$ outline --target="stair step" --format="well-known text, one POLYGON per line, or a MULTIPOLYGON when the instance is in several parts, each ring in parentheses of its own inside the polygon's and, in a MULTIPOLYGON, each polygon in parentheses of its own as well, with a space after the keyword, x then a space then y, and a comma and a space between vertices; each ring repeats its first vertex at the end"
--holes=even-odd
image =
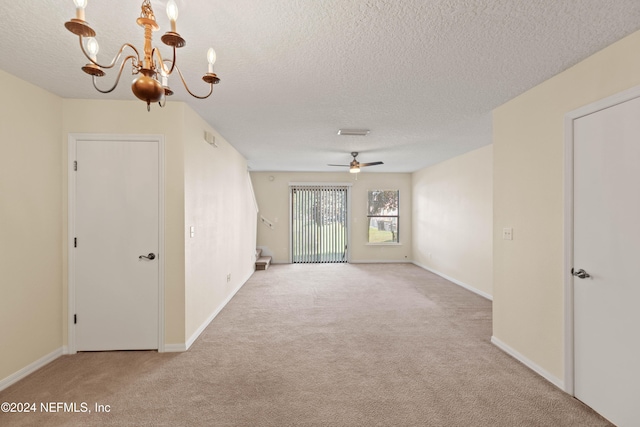
POLYGON ((265 270, 269 267, 272 257, 268 256, 262 256, 257 259, 257 260, 255 264, 256 266, 256 270, 265 270))

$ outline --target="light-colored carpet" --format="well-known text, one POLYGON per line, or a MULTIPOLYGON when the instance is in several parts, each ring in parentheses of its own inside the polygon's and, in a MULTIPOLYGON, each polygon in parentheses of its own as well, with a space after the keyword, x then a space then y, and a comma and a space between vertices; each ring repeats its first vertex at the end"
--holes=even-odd
POLYGON ((126 352, 82 353, 60 358, 0 393, 0 402, 36 402, 39 412, 24 414, 0 413, 1 426, 475 426, 581 426, 611 426, 607 421, 490 344, 491 328, 491 302, 411 264, 274 265, 266 271, 257 271, 186 353, 126 352), (41 413, 40 403, 46 402, 86 402, 92 413, 41 413), (95 413, 95 404, 110 405, 110 413, 95 413))

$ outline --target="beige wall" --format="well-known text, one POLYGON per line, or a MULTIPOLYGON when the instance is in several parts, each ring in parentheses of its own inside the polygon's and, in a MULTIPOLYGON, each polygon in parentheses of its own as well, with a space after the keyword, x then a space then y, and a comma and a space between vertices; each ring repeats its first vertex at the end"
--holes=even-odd
POLYGON ((184 242, 186 263, 185 268, 186 337, 188 341, 205 325, 212 315, 218 311, 229 297, 250 277, 254 270, 256 242, 256 212, 245 159, 225 140, 187 106, 185 113, 184 141, 185 147, 185 213, 184 242), (218 147, 213 147, 204 140, 203 135, 205 129, 215 134, 218 147), (195 228, 195 237, 190 237, 190 226, 195 228))
POLYGON ((413 174, 413 259, 415 263, 473 289, 486 297, 491 297, 493 280, 492 248, 493 242, 493 147, 489 145, 417 172, 413 174))
POLYGON ((411 174, 374 173, 362 172, 356 177, 346 171, 341 173, 252 172, 251 177, 255 191, 259 209, 259 215, 264 216, 276 226, 272 230, 259 222, 258 227, 258 246, 267 248, 269 254, 273 256, 273 263, 289 263, 289 182, 352 183, 351 200, 352 204, 351 223, 351 262, 411 262, 412 228, 411 217, 412 213, 411 200, 411 174), (367 245, 367 191, 378 189, 400 189, 400 245, 367 245))
MULTIPOLYGON (((66 280, 67 262, 66 256, 67 228, 66 210, 67 204, 67 135, 71 133, 151 134, 162 134, 165 139, 165 335, 165 345, 185 343, 185 259, 184 236, 184 149, 183 134, 186 106, 182 103, 168 103, 165 108, 159 108, 156 104, 151 112, 147 112, 146 105, 139 101, 84 100, 72 99, 64 99, 63 104, 64 108, 62 134, 64 191, 63 196, 64 215, 63 226, 64 257, 63 264, 66 280)), ((67 298, 66 290, 63 299, 65 314, 67 298)), ((65 344, 67 326, 64 317, 65 344)))
POLYGON ((3 99, 0 105, 0 346, 0 381, 27 365, 62 348, 62 235, 60 225, 62 221, 61 121, 62 117, 62 99, 0 70, 0 91, 3 99))
POLYGON ((502 342, 562 382, 564 349, 563 252, 563 176, 564 115, 569 111, 640 84, 640 31, 620 41, 498 108, 494 112, 494 302, 493 306, 494 336, 502 342), (502 240, 501 232, 504 227, 513 227, 513 241, 502 240))
POLYGON ((169 103, 164 109, 154 106, 151 114, 140 101, 85 100, 62 99, 0 70, 0 88, 4 97, 0 112, 0 292, 0 324, 4 325, 1 336, 0 381, 4 383, 34 362, 58 356, 67 342, 67 233, 68 133, 163 134, 165 142, 165 344, 178 350, 215 314, 232 294, 253 272, 256 231, 256 211, 245 159, 217 134, 219 148, 213 148, 203 141, 203 130, 214 131, 184 103, 169 103), (197 226, 197 238, 189 240, 186 217, 197 226), (215 276, 210 280, 204 279, 209 274, 215 276))

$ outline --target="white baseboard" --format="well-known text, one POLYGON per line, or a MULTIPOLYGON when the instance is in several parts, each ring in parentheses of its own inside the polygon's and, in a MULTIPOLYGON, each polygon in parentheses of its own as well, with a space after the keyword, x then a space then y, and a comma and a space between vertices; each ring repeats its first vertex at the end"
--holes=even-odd
MULTIPOLYGON (((253 273, 240 282, 240 283, 231 293, 216 309, 200 326, 191 336, 184 345, 184 350, 172 350, 175 351, 184 351, 188 350, 191 346, 206 328, 215 318, 249 279, 253 273)), ((173 344, 169 346, 176 349, 178 344, 173 344)), ((165 345, 165 352, 171 351, 167 349, 168 345, 165 345)))
MULTIPOLYGON (((346 263, 353 264, 388 264, 386 263, 401 264, 412 263, 412 261, 406 260, 352 260, 346 263)), ((293 264, 288 261, 276 261, 272 260, 271 265, 293 264)), ((335 264, 340 264, 339 262, 335 264)))
POLYGON ((177 344, 165 344, 164 347, 164 351, 162 351, 166 353, 171 352, 183 352, 187 351, 187 348, 185 343, 179 343, 177 344))
MULTIPOLYGON (((63 346, 46 355, 5 378, 0 381, 0 391, 3 390, 53 361, 64 354, 68 354, 68 346, 63 346)), ((164 348, 164 352, 182 352, 187 351, 204 330, 221 311, 249 279, 251 274, 243 280, 219 306, 212 314, 196 331, 189 339, 186 343, 169 344, 165 344, 164 348)))
POLYGON ((489 294, 474 287, 444 274, 424 265, 418 263, 414 261, 413 264, 421 268, 431 272, 453 283, 479 295, 491 301, 493 300, 493 296, 489 294))
POLYGON ((0 392, 15 383, 48 364, 64 354, 63 346, 44 356, 14 373, 5 378, 0 381, 0 392))
POLYGON ((547 371, 526 357, 503 342, 494 336, 492 336, 491 341, 494 345, 526 366, 535 372, 560 389, 564 391, 564 381, 551 374, 547 371))
POLYGON ((354 264, 391 264, 389 263, 397 264, 401 264, 412 263, 412 262, 406 259, 396 260, 363 260, 357 259, 359 260, 353 260, 349 261, 349 263, 354 264))

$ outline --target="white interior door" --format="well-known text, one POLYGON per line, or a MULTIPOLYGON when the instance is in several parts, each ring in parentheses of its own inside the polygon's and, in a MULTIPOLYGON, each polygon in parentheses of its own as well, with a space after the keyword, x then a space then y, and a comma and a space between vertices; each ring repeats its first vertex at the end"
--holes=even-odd
POLYGON ((640 280, 638 274, 640 255, 640 97, 574 120, 574 270, 585 270, 590 277, 574 277, 574 392, 577 397, 619 427, 640 425, 640 311, 640 280))
POLYGON ((76 145, 77 172, 70 172, 75 174, 75 232, 76 246, 73 250, 75 259, 75 346, 77 351, 158 349, 159 321, 159 154, 159 142, 130 140, 77 140, 76 145), (140 258, 141 254, 155 259, 140 258))

